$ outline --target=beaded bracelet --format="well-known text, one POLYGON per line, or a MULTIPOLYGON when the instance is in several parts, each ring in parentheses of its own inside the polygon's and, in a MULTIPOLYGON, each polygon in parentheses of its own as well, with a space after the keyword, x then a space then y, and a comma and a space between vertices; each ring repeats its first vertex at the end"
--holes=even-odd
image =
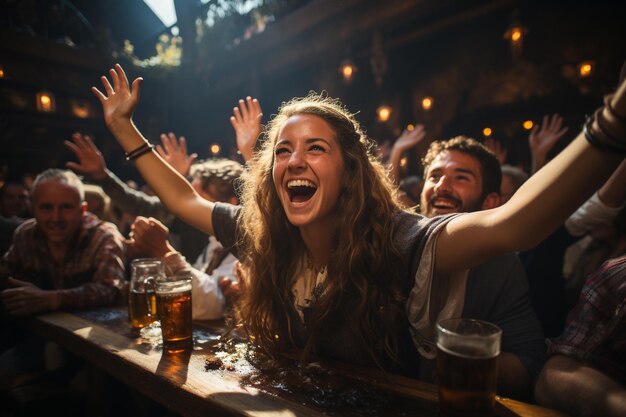
POLYGON ((145 143, 145 144, 138 148, 126 154, 126 160, 128 161, 132 161, 150 152, 154 149, 154 145, 147 143, 145 143))
POLYGON ((125 152, 125 154, 126 160, 130 160, 135 154, 144 150, 150 147, 150 143, 148 142, 144 142, 143 144, 136 148, 128 152, 125 152))

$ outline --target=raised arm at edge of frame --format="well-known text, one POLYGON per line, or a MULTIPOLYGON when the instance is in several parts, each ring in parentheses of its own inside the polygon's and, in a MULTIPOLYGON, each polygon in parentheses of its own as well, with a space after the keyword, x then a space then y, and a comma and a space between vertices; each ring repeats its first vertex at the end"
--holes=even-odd
MULTIPOLYGON (((584 133, 580 132, 573 142, 534 175, 530 177, 507 203, 495 209, 465 214, 451 220, 445 227, 438 239, 435 263, 436 272, 443 273, 472 267, 503 253, 528 249, 542 241, 563 222, 605 182, 624 158, 624 153, 604 150, 590 144, 584 133)), ((623 81, 610 101, 612 109, 621 119, 626 119, 626 81, 623 81)), ((626 137, 619 138, 615 140, 626 142, 626 137)), ((620 141, 615 147, 625 146, 620 141)))

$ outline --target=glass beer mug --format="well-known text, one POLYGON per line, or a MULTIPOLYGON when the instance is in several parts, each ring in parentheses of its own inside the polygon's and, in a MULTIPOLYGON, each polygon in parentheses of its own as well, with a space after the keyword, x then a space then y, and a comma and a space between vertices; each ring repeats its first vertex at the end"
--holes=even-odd
POLYGON ((153 287, 155 281, 161 280, 165 277, 163 265, 161 260, 152 258, 142 258, 131 261, 131 278, 128 303, 129 309, 129 320, 133 329, 138 330, 148 325, 157 320, 156 296, 153 287))
POLYGON ((192 277, 190 272, 179 272, 179 273, 168 276, 166 280, 155 280, 156 304, 162 332, 163 348, 165 352, 174 353, 185 351, 190 349, 193 345, 192 304, 192 277))
POLYGON ((484 321, 460 318, 452 318, 439 321, 436 326, 437 342, 437 374, 441 415, 448 417, 481 417, 493 415, 497 385, 497 361, 500 351, 502 330, 494 324, 484 321))

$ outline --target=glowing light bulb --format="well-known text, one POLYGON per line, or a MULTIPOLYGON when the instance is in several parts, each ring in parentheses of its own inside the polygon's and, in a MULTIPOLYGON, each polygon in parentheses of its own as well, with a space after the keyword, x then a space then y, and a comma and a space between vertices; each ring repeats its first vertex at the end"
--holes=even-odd
POLYGON ((50 91, 43 90, 36 94, 36 106, 38 111, 46 113, 50 113, 56 111, 56 104, 54 95, 50 91))
POLYGON ((585 61, 580 64, 578 69, 579 71, 579 76, 582 78, 588 77, 593 74, 594 68, 594 63, 590 61, 585 61))
POLYGON ((352 77, 353 73, 353 67, 348 65, 347 65, 343 67, 342 71, 344 78, 348 79, 352 77))
POLYGON ((510 37, 512 42, 515 43, 516 43, 522 40, 523 34, 522 30, 521 29, 516 27, 517 28, 512 29, 510 37))
POLYGON ((391 107, 390 107, 386 105, 382 105, 378 107, 377 112, 377 116, 379 121, 384 122, 388 121, 391 115, 392 111, 391 107))
POLYGON ((339 68, 339 72, 340 72, 345 82, 350 82, 352 79, 357 70, 357 68, 350 59, 345 59, 341 64, 339 68))
POLYGON ((433 104, 433 100, 432 97, 424 97, 422 100, 422 108, 427 111, 431 109, 433 104))

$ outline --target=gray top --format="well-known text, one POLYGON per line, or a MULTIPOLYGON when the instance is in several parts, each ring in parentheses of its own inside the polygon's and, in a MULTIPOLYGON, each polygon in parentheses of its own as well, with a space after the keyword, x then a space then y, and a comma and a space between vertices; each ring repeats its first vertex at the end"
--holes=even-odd
MULTIPOLYGON (((502 350, 517 355, 532 377, 537 375, 545 359, 545 345, 541 327, 533 311, 528 298, 528 286, 522 265, 515 254, 506 254, 470 270, 462 293, 464 302, 460 306, 463 317, 487 320, 503 328, 502 350)), ((401 253, 408 261, 406 275, 406 292, 409 303, 414 301, 408 295, 415 286, 415 278, 419 269, 432 269, 421 260, 428 238, 436 235, 443 225, 454 216, 440 216, 430 219, 414 213, 402 212, 394 219, 396 224, 394 240, 401 253)), ((332 358, 361 365, 374 366, 374 362, 362 345, 359 337, 346 324, 350 309, 340 310, 334 313, 335 319, 325 321, 323 331, 318 332, 317 352, 332 358)), ((428 375, 433 361, 421 358, 410 334, 410 326, 407 322, 397 335, 400 341, 400 362, 388 367, 391 371, 416 377, 428 375), (420 361, 424 363, 420 372, 420 361)), ((226 247, 232 247, 236 252, 236 222, 242 207, 217 203, 213 212, 213 224, 216 237, 226 247)), ((295 342, 303 342, 306 333, 304 327, 296 325, 294 331, 295 342)), ((293 323, 301 323, 294 309, 293 323)), ((429 270, 430 279, 437 280, 429 270)), ((406 311, 412 311, 409 304, 406 311)))

